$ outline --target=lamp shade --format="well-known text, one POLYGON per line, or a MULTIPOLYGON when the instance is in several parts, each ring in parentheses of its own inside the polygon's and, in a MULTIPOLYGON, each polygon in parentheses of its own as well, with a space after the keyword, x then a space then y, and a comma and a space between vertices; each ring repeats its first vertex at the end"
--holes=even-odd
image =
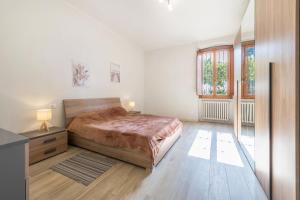
POLYGON ((40 109, 42 110, 37 110, 37 120, 40 121, 47 121, 52 119, 52 113, 51 109, 40 109))
POLYGON ((135 106, 135 102, 134 101, 130 101, 129 103, 129 107, 133 109, 135 106))

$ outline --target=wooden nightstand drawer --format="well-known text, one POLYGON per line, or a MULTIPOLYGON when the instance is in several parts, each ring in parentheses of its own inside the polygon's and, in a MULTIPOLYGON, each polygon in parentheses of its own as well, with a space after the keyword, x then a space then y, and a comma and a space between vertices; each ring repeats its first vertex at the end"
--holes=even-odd
POLYGON ((29 155, 30 164, 32 164, 48 158, 56 155, 66 151, 67 149, 67 143, 63 143, 65 144, 56 144, 48 145, 43 148, 33 151, 31 151, 29 155))
POLYGON ((30 152, 38 150, 42 148, 47 148, 49 146, 53 146, 53 144, 57 145, 60 144, 67 143, 67 132, 63 132, 59 133, 51 135, 30 140, 30 144, 29 142, 30 148, 30 152))
POLYGON ((64 152, 67 151, 68 145, 68 134, 66 130, 62 128, 56 127, 51 127, 49 131, 46 132, 44 131, 37 130, 25 133, 22 134, 30 139, 29 146, 29 163, 32 164, 48 158, 64 152))

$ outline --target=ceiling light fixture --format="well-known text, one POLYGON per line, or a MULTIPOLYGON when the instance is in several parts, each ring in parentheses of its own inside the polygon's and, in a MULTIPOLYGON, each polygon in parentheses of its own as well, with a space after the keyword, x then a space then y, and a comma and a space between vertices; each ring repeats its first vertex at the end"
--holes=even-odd
POLYGON ((171 0, 158 0, 159 4, 160 3, 166 2, 168 7, 169 11, 172 11, 173 10, 173 6, 171 0))
POLYGON ((173 7, 171 3, 171 0, 168 0, 168 7, 169 11, 172 11, 173 9, 173 7))

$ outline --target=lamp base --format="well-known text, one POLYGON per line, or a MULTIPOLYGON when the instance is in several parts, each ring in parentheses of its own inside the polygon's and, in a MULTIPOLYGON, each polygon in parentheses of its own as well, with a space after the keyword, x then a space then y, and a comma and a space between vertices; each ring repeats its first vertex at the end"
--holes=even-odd
POLYGON ((47 121, 45 121, 41 124, 40 129, 42 131, 47 131, 48 132, 49 131, 49 127, 48 126, 47 121))

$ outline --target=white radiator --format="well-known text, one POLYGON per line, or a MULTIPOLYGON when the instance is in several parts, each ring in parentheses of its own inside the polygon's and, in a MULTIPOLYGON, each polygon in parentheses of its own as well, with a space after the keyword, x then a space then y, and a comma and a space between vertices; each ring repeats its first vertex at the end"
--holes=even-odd
POLYGON ((201 113, 200 115, 203 120, 223 121, 229 121, 230 119, 230 103, 229 101, 225 101, 215 100, 217 101, 211 100, 202 100, 201 103, 201 113))
POLYGON ((242 123, 249 124, 254 124, 255 122, 255 103, 253 102, 245 101, 243 102, 242 100, 241 105, 241 111, 242 123))

